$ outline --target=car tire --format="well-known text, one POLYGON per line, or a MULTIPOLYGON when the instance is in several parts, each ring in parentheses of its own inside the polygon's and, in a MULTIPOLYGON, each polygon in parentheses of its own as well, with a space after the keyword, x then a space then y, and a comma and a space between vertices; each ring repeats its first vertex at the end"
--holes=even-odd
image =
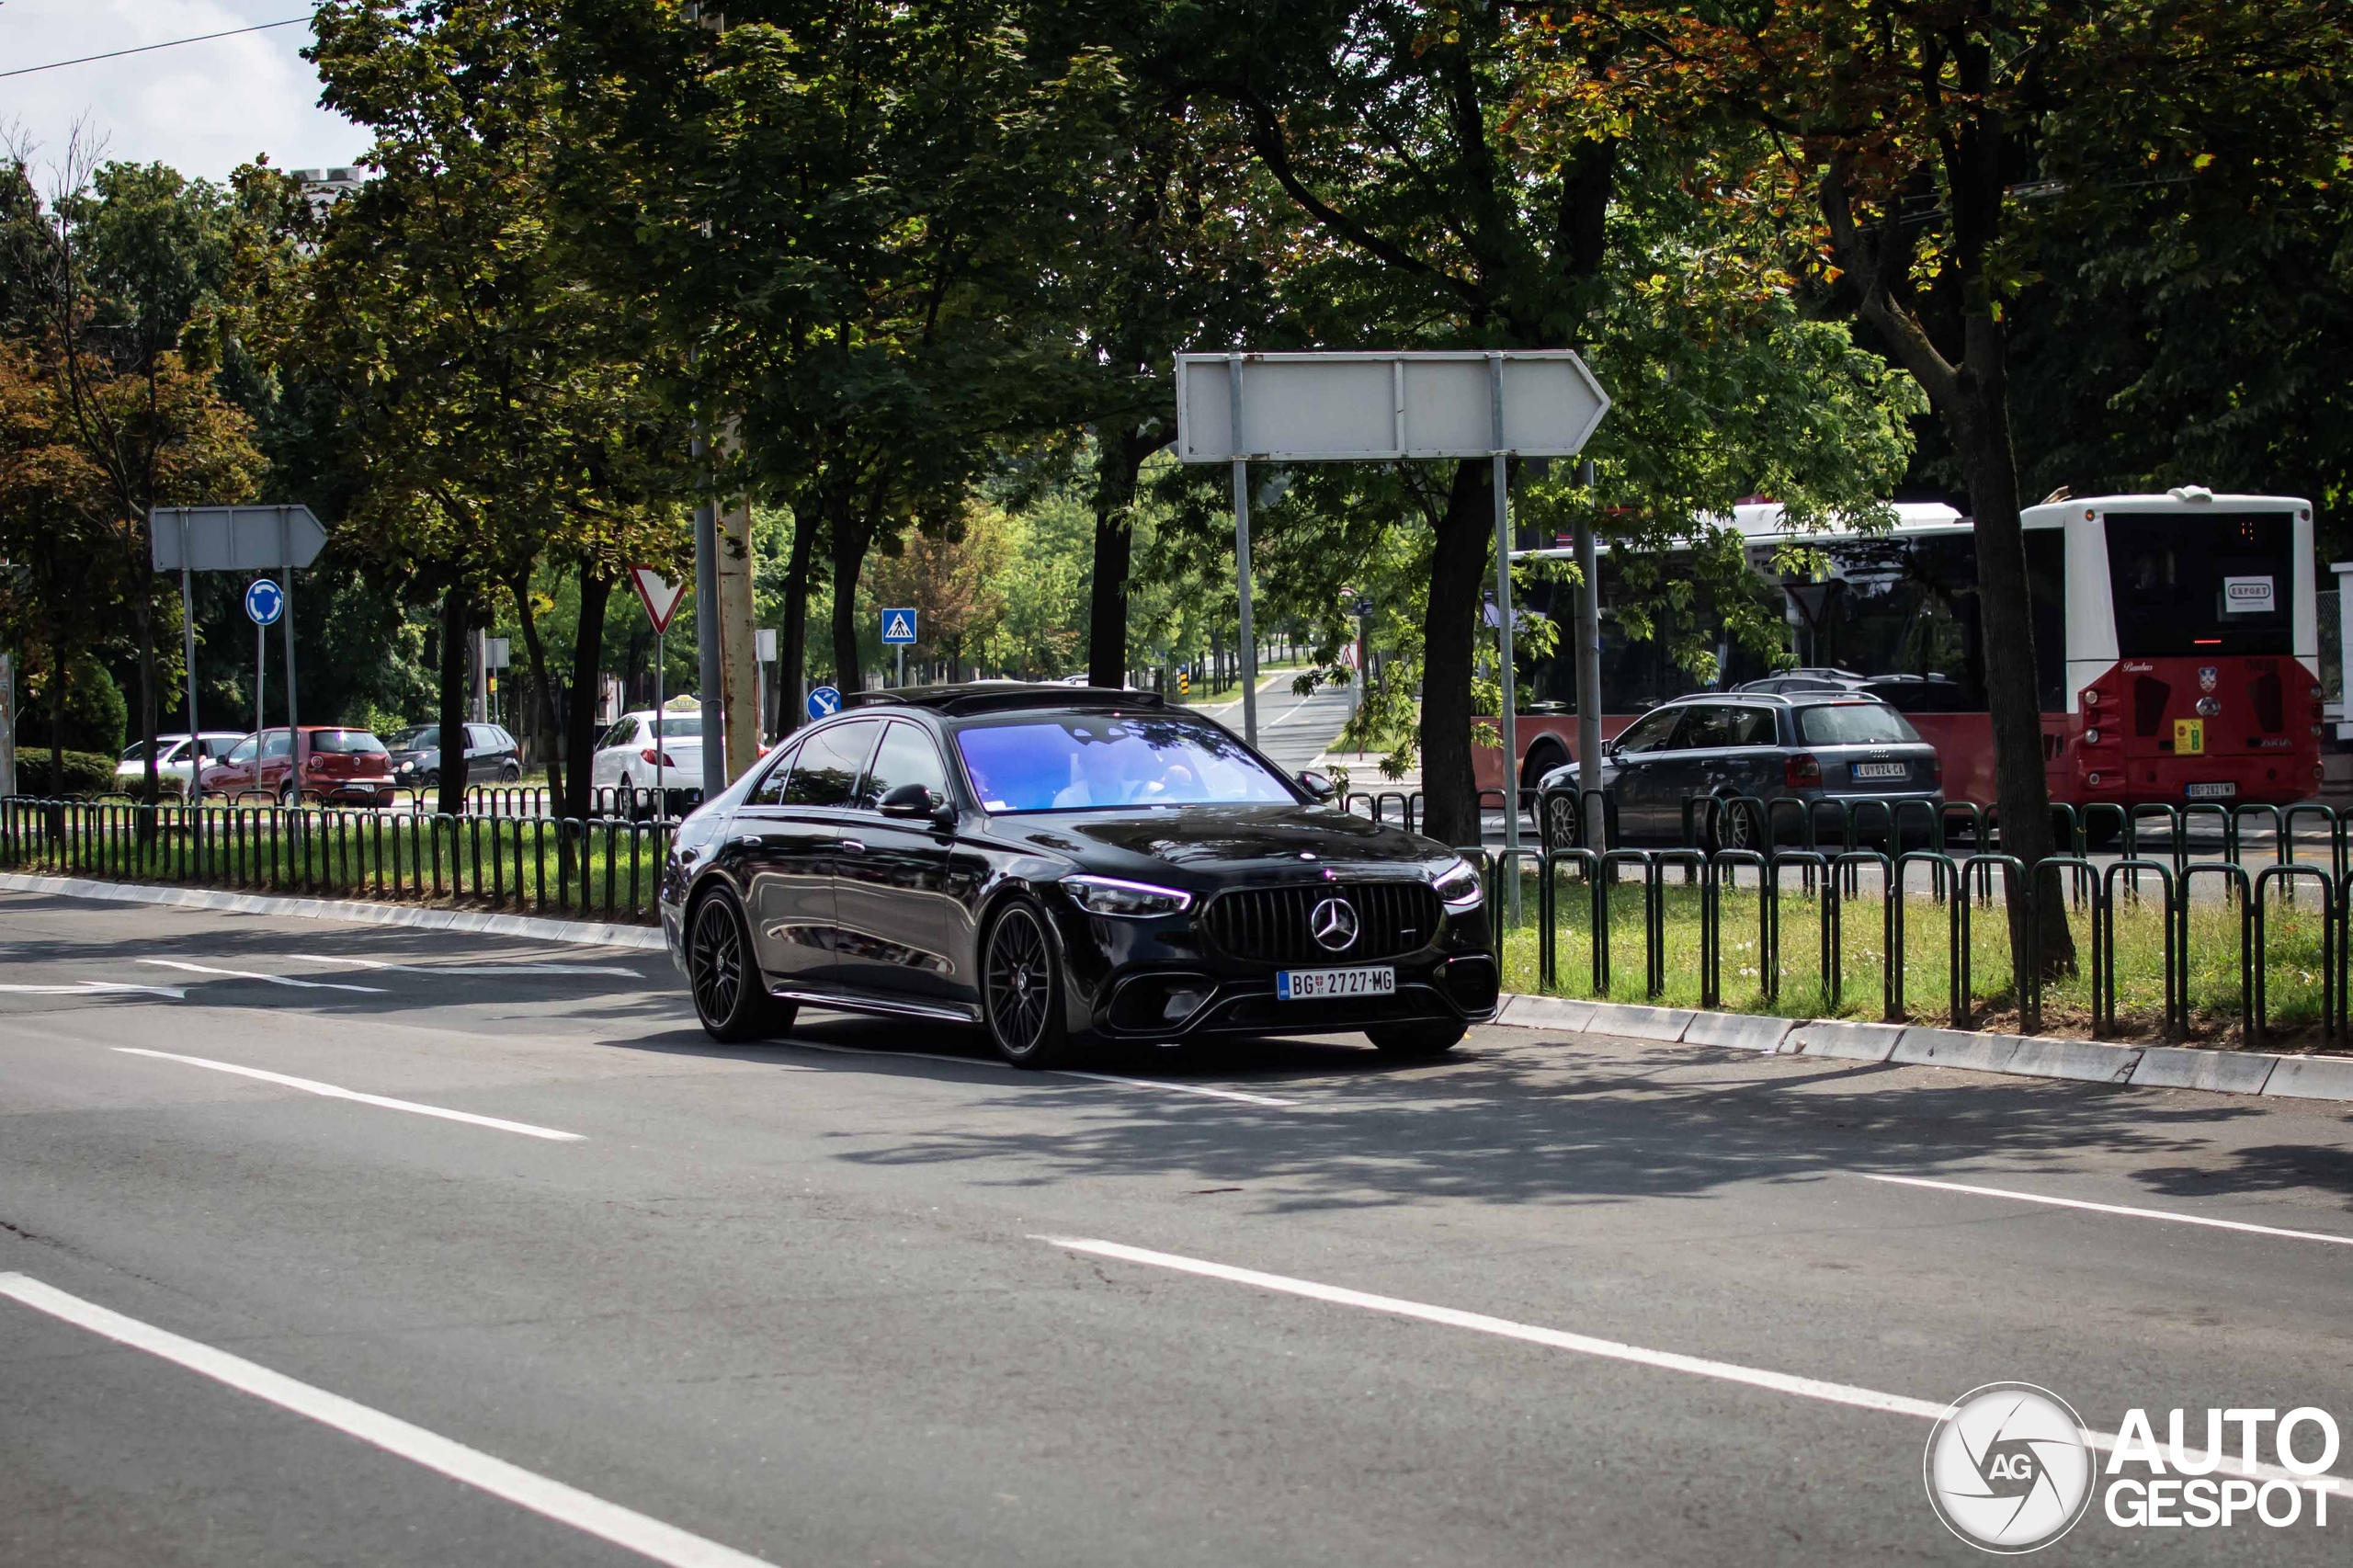
POLYGON ((1044 912, 1033 900, 1019 895, 1006 901, 991 922, 982 945, 983 1018, 993 1046, 1013 1065, 1041 1070, 1068 1059, 1073 1045, 1064 1012, 1057 951, 1044 912))
POLYGON ((713 892, 696 903, 689 917, 685 939, 690 988, 699 1020, 707 1033, 721 1043, 736 1044, 761 1039, 789 1028, 798 1009, 769 995, 757 968, 747 924, 733 898, 713 892))
POLYGON ((1580 847, 1582 836, 1577 798, 1573 792, 1562 790, 1545 794, 1541 802, 1543 847, 1549 852, 1580 847))
POLYGON ((1711 854, 1726 849, 1754 852, 1758 849, 1758 834, 1754 813, 1737 805, 1734 797, 1717 797, 1712 819, 1702 837, 1704 847, 1711 854))
POLYGON ((437 770, 426 772, 422 778, 420 789, 430 790, 438 789, 439 778, 437 770))
POLYGON ((300 791, 291 780, 282 786, 278 795, 278 803, 280 809, 290 810, 299 809, 301 803, 300 791))
POLYGON ((1385 1054, 1407 1058, 1438 1056, 1449 1051, 1467 1035, 1468 1025, 1458 1022, 1418 1022, 1371 1026, 1365 1031, 1376 1048, 1385 1054))
POLYGON ((509 761, 502 767, 498 777, 501 784, 513 785, 520 782, 522 775, 518 764, 509 761))

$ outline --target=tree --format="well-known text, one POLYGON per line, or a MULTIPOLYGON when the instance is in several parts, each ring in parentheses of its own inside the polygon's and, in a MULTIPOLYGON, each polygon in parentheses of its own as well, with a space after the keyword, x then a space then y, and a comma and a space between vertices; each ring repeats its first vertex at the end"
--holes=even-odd
POLYGON ((28 210, 21 159, 9 181, 16 193, 6 230, 10 302, 24 337, 16 392, 17 478, 42 492, 30 515, 71 516, 88 555, 89 571, 59 592, 85 596, 93 586, 110 591, 130 622, 137 671, 137 730, 148 758, 141 794, 152 805, 160 792, 154 757, 163 676, 156 628, 164 589, 152 567, 150 513, 157 506, 247 499, 262 468, 245 418, 214 388, 207 365, 191 364, 180 347, 190 320, 223 280, 228 255, 219 191, 159 165, 109 164, 91 171, 77 147, 68 147, 60 186, 45 214, 28 210))
MULTIPOLYGON (((2057 194, 2060 221, 2119 204, 2117 188, 2173 160, 2194 172, 2211 105, 2296 97, 2280 70, 2311 60, 2341 74, 2346 28, 2341 8, 2319 3, 2249 7, 2217 0, 2082 6, 2048 0, 1971 0, 1927 10, 1874 0, 1810 0, 1762 14, 1677 56, 1740 60, 1734 91, 1786 142, 1792 164, 1813 181, 1836 277, 1855 310, 1921 386, 1943 426, 1972 512, 2004 849, 2033 869, 2056 849, 2045 776, 2013 415, 2012 310, 2033 278, 2040 232, 2033 203, 2057 194), (2063 167, 2072 172, 2055 188, 2036 179, 2063 167)), ((2018 932, 2019 950, 2052 972, 2075 961, 2062 900, 2046 885, 2037 933, 2018 932)), ((2339 172, 2343 141, 2321 137, 2263 181, 2275 190, 2339 172)))
POLYGON ((631 320, 585 286, 553 212, 553 168, 564 134, 557 81, 544 69, 555 17, 539 0, 466 0, 420 12, 390 0, 352 0, 323 6, 314 23, 325 101, 378 133, 368 158, 378 176, 337 207, 326 227, 310 312, 316 370, 337 388, 369 475, 354 517, 385 553, 434 579, 443 598, 440 809, 463 808, 462 645, 485 593, 503 592, 514 607, 547 733, 567 735, 569 756, 548 756, 548 779, 564 815, 585 818, 605 601, 631 561, 674 566, 683 428, 668 417, 650 381, 659 358, 631 320), (542 561, 580 574, 582 604, 568 721, 559 717, 531 583, 542 561))

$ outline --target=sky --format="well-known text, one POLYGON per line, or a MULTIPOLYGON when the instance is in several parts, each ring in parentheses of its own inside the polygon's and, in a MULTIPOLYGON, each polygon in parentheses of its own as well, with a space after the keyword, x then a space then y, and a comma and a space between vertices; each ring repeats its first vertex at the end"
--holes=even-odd
MULTIPOLYGON (((188 176, 223 181, 233 168, 263 153, 280 169, 353 165, 369 143, 365 131, 317 105, 320 83, 300 52, 312 40, 305 24, 11 77, 0 76, 0 129, 34 143, 34 182, 46 193, 77 122, 104 142, 103 157, 136 162, 165 162, 188 176)), ((307 15, 309 0, 0 0, 0 72, 307 15)))

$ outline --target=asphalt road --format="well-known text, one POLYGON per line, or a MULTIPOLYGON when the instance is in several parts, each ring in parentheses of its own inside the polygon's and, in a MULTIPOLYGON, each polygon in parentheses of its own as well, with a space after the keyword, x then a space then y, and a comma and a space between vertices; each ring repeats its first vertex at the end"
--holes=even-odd
MULTIPOLYGON (((2353 1157, 2346 1110, 1483 1029, 1445 1063, 1392 1065, 1353 1039, 1236 1052, 1142 1051, 1091 1064, 1102 1076, 1019 1074, 934 1028, 808 1018, 788 1044, 713 1048, 654 954, 0 895, 0 1563, 26 1564, 779 1563, 1868 1563, 1977 1561, 1931 1514, 1921 1482, 1927 1410, 1994 1379, 2040 1382, 2109 1433, 2131 1408, 2208 1407, 2323 1407, 2353 1427, 2353 1157)), ((2341 1562, 2349 1498, 2326 1527, 2122 1529, 2094 1510, 2044 1561, 2341 1562)))

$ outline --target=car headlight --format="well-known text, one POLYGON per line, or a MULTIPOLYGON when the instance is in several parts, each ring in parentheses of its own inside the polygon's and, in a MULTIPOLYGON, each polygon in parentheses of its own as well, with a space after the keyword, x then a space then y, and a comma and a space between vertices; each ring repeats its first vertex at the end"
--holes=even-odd
POLYGON ((1074 875, 1063 878, 1060 883, 1078 903, 1091 914, 1132 918, 1146 918, 1178 914, 1188 908, 1193 897, 1184 891, 1100 876, 1074 875))
POLYGON ((1483 898, 1483 887, 1478 870, 1472 865, 1458 858, 1440 869, 1433 880, 1433 887, 1449 913, 1464 914, 1479 909, 1483 898))

